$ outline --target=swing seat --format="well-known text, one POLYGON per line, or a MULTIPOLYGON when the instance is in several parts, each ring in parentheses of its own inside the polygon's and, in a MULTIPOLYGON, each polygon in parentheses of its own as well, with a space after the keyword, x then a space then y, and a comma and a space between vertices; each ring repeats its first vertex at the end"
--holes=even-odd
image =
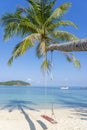
POLYGON ((46 115, 41 115, 41 117, 42 117, 48 121, 53 124, 57 124, 57 121, 56 121, 52 118, 46 115))

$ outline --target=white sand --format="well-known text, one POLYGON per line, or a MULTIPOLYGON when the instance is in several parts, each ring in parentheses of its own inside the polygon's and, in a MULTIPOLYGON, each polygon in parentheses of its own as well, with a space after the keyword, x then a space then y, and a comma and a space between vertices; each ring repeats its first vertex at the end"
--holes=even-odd
POLYGON ((74 109, 66 108, 58 108, 60 109, 56 109, 55 112, 56 121, 59 123, 55 124, 52 124, 41 117, 41 115, 45 114, 49 116, 51 116, 51 110, 43 110, 37 111, 22 109, 18 110, 14 110, 10 112, 8 111, 10 110, 0 110, 0 130, 87 130, 87 110, 74 109))

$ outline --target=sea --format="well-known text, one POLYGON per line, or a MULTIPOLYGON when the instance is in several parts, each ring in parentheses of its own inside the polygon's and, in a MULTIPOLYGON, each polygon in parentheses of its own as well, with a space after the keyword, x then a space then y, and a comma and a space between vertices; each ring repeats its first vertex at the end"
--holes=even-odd
POLYGON ((42 87, 34 86, 36 87, 30 86, 0 86, 0 109, 8 109, 10 110, 15 109, 21 107, 23 108, 32 110, 37 109, 49 109, 53 106, 55 108, 65 107, 76 108, 80 107, 83 108, 87 108, 87 89, 82 89, 78 86, 74 87, 70 87, 70 88, 66 90, 60 89, 60 87, 54 87, 56 86, 51 87, 41 86, 42 87))

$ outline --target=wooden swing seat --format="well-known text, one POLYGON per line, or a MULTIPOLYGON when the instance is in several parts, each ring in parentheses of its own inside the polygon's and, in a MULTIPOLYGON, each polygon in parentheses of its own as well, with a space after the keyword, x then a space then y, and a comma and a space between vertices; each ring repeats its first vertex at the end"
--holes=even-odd
POLYGON ((52 118, 46 115, 41 115, 41 117, 42 117, 48 121, 53 124, 57 124, 57 121, 56 121, 52 118))

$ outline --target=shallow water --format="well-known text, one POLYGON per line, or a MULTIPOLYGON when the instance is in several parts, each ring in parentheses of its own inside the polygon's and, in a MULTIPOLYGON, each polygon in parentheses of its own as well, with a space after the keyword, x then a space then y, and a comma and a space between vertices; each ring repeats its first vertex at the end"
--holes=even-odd
POLYGON ((87 108, 87 90, 81 89, 78 87, 70 87, 70 89, 66 90, 62 90, 58 87, 46 87, 46 88, 42 86, 42 87, 31 87, 11 86, 0 86, 0 108, 11 108, 9 107, 18 108, 20 106, 24 107, 25 108, 35 109, 36 108, 50 108, 53 103, 55 108, 62 107, 80 107, 87 108))

